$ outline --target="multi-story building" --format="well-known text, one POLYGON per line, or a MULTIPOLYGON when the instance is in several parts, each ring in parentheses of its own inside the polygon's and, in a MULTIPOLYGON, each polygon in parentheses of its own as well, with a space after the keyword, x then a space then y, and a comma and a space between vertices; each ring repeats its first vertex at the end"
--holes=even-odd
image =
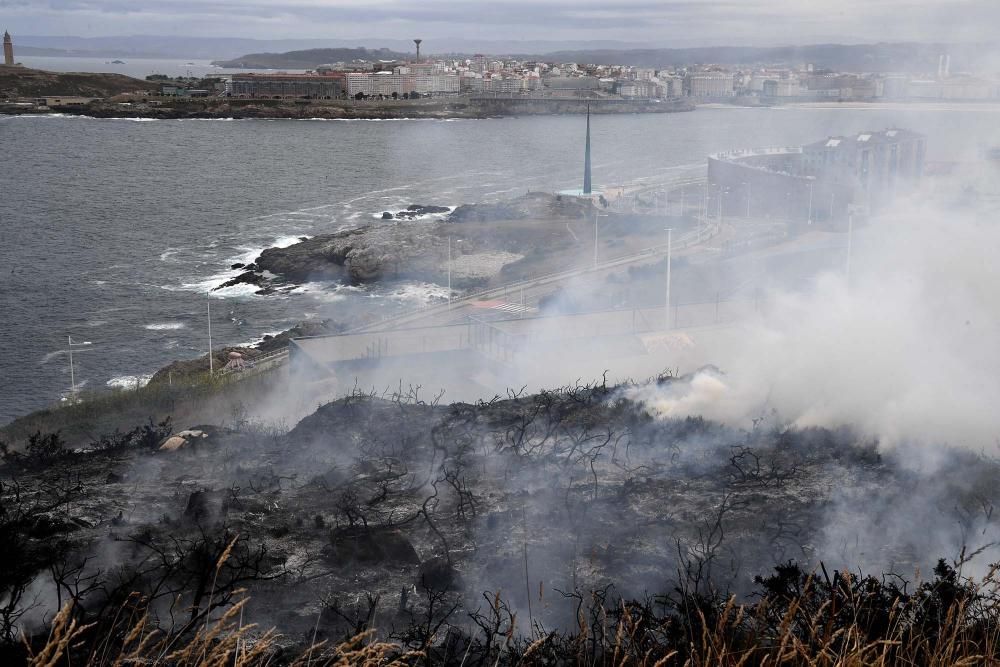
POLYGON ((387 96, 400 96, 411 93, 429 94, 442 93, 459 93, 462 88, 462 82, 458 74, 446 73, 426 73, 434 70, 422 69, 420 73, 414 73, 415 67, 397 67, 393 72, 385 71, 370 73, 346 73, 347 94, 352 97, 362 94, 366 96, 380 95, 387 96))
POLYGON ((804 146, 744 150, 710 156, 708 173, 710 189, 714 188, 717 206, 727 215, 783 218, 795 223, 836 225, 845 223, 851 214, 879 210, 891 202, 900 191, 914 186, 922 176, 925 150, 924 136, 900 128, 848 136, 832 137, 804 146))
POLYGON ((782 79, 776 80, 772 79, 764 82, 761 92, 764 97, 792 97, 801 95, 802 91, 798 80, 792 79, 782 79))
POLYGON ((625 81, 619 81, 616 85, 616 92, 622 97, 632 99, 650 99, 664 97, 664 87, 659 81, 649 80, 627 80, 625 81))
POLYGON ((1000 94, 1000 87, 996 83, 970 77, 957 77, 948 79, 932 80, 911 80, 907 86, 907 97, 918 99, 960 100, 981 100, 996 99, 1000 94))
POLYGON ((335 99, 340 98, 346 90, 345 75, 341 73, 313 74, 234 74, 228 88, 229 94, 235 97, 254 98, 290 98, 335 99))
POLYGON ((707 97, 714 98, 735 96, 734 83, 734 74, 726 72, 707 71, 690 73, 686 77, 685 84, 688 94, 693 97, 707 97))

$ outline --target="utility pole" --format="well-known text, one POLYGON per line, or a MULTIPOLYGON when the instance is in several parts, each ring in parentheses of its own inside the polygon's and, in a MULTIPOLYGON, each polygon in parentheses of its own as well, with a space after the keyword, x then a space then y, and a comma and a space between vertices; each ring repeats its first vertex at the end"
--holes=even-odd
POLYGON ((752 184, 749 180, 746 184, 747 186, 747 196, 746 217, 749 219, 751 215, 751 202, 752 184))
POLYGON ((207 299, 207 313, 208 335, 208 351, 210 371, 210 375, 214 374, 214 365, 213 350, 211 326, 211 320, 210 295, 207 299))
POLYGON ((666 286, 665 313, 665 321, 667 330, 671 329, 671 318, 670 314, 671 302, 671 272, 672 250, 672 228, 667 228, 667 236, 668 234, 667 244, 666 286))
POLYGON ((452 237, 448 236, 448 269, 447 274, 448 286, 448 308, 451 309, 452 305, 452 237))
POLYGON ((73 358, 72 341, 71 336, 67 336, 68 340, 69 362, 71 378, 71 396, 75 398, 76 393, 75 378, 73 358))
POLYGON ((848 213, 848 228, 847 251, 845 271, 846 281, 849 289, 850 284, 852 255, 853 227, 853 213, 848 213))
POLYGON ((71 335, 67 335, 70 373, 71 377, 71 400, 75 402, 77 390, 75 382, 75 372, 73 354, 73 350, 74 346, 88 346, 92 344, 90 341, 85 341, 78 343, 73 343, 71 335))
POLYGON ((807 224, 812 224, 813 203, 814 183, 810 181, 809 188, 808 213, 807 220, 807 224))

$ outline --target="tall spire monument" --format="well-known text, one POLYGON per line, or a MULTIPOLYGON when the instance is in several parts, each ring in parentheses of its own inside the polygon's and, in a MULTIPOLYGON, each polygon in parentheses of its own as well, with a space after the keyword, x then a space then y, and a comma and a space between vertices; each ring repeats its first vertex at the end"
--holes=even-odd
POLYGON ((14 66, 14 55, 12 38, 9 33, 5 31, 3 41, 4 65, 9 66, 14 66))
POLYGON ((583 186, 582 193, 589 196, 592 192, 591 167, 591 148, 590 125, 590 107, 588 103, 587 109, 586 130, 585 159, 583 186))
POLYGON ((563 190, 556 193, 561 196, 565 196, 588 199, 592 201, 598 201, 604 206, 608 206, 601 191, 593 189, 592 177, 591 138, 591 112, 590 105, 588 102, 586 113, 586 127, 583 183, 580 189, 563 190))

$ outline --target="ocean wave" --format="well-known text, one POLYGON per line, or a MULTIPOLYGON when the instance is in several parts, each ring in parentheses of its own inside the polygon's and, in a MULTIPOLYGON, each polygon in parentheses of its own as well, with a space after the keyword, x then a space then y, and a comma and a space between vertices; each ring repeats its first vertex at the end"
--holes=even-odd
MULTIPOLYGON (((443 213, 432 213, 404 218, 393 218, 393 221, 398 222, 418 221, 443 220, 455 210, 456 206, 446 206, 449 210, 443 213)), ((372 213, 371 217, 381 220, 383 211, 376 213, 372 213)), ((394 211, 390 208, 384 209, 394 214, 405 211, 405 208, 394 211)), ((352 219, 350 216, 348 219, 352 219)))
POLYGON ((447 287, 432 283, 406 283, 393 287, 391 291, 381 295, 396 301, 417 302, 423 304, 427 304, 445 301, 448 299, 449 293, 447 287))
POLYGON ((45 364, 47 363, 56 357, 64 354, 66 352, 63 350, 59 350, 51 352, 44 355, 42 359, 39 362, 39 364, 45 364))
POLYGON ((59 118, 78 119, 85 119, 94 120, 97 118, 83 115, 59 113, 48 113, 44 114, 14 114, 5 117, 10 118, 21 118, 26 119, 30 118, 39 119, 55 119, 59 118))
MULTIPOLYGON (((250 296, 254 295, 259 288, 253 285, 241 284, 221 289, 217 289, 225 283, 241 274, 245 270, 242 268, 227 269, 198 281, 182 283, 178 285, 164 285, 160 288, 169 291, 188 291, 211 295, 220 298, 250 296)), ((245 266, 253 263, 265 249, 273 247, 285 248, 299 242, 304 238, 312 238, 308 235, 299 234, 280 236, 266 246, 245 247, 236 249, 240 253, 220 262, 231 266, 238 264, 245 266)))
POLYGON ((169 322, 165 323, 155 323, 144 325, 143 329, 154 331, 159 331, 178 330, 186 327, 185 323, 173 322, 169 322))
POLYGON ((130 375, 120 376, 112 378, 105 383, 107 387, 116 389, 135 390, 144 386, 151 380, 152 374, 144 374, 142 375, 130 375))
POLYGON ((264 341, 267 336, 274 337, 284 332, 284 330, 277 330, 279 331, 266 332, 259 337, 244 343, 237 344, 236 347, 252 348, 255 347, 264 341))

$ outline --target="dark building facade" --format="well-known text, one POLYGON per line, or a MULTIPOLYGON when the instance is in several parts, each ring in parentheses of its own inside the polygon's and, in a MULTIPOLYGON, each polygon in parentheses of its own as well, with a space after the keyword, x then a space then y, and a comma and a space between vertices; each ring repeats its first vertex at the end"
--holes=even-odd
POLYGON ((342 73, 331 73, 327 74, 236 74, 232 76, 229 92, 232 97, 253 98, 298 98, 321 99, 339 99, 347 92, 346 79, 342 73))

